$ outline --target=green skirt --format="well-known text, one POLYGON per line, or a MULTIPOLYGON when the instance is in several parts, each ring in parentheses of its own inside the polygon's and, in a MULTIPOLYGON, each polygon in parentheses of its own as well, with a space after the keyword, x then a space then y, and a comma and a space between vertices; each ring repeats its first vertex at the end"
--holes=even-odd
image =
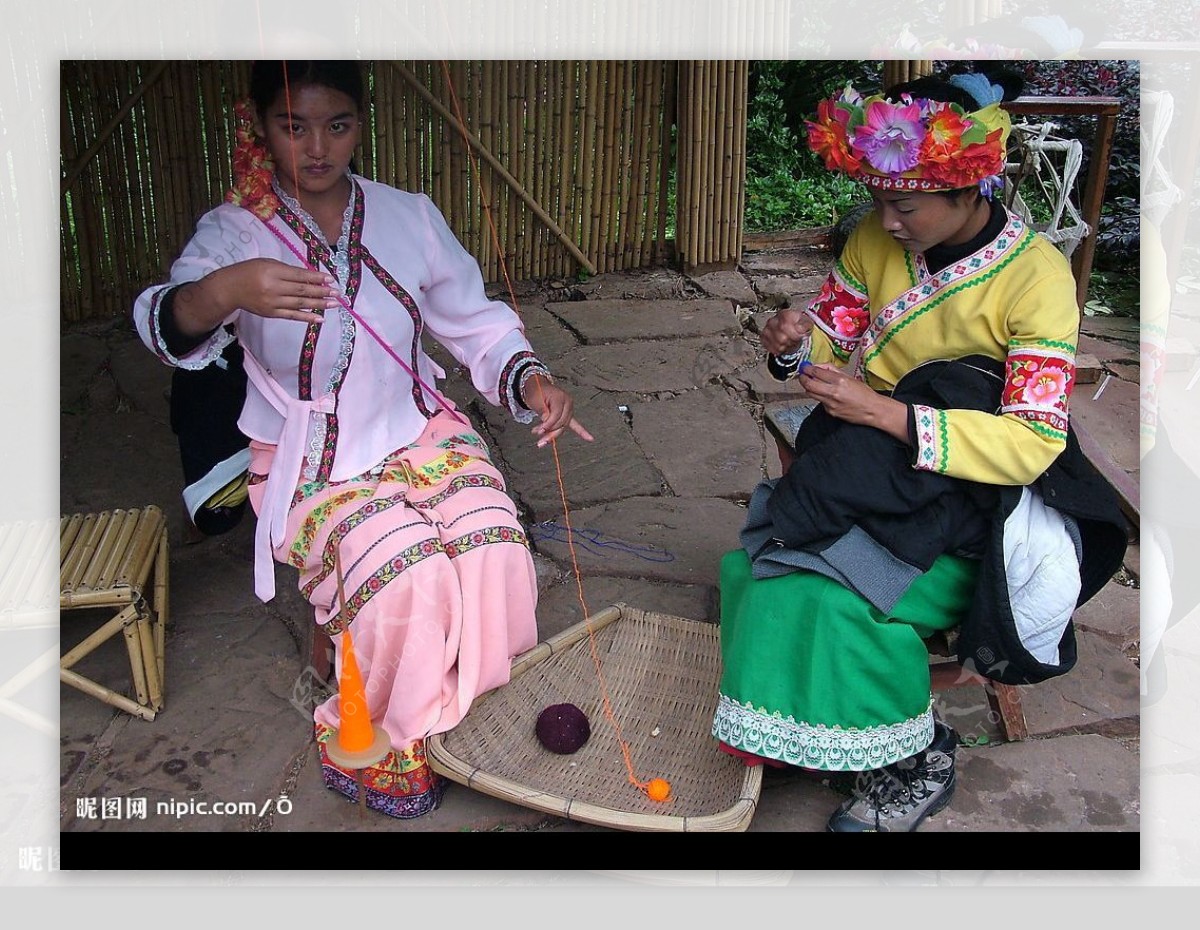
POLYGON ((720 631, 723 669, 712 735, 734 749, 794 765, 826 771, 858 771, 879 768, 919 752, 932 741, 934 725, 926 637, 961 623, 973 595, 978 569, 976 561, 945 555, 914 581, 889 615, 881 612, 856 593, 819 574, 805 571, 759 580, 752 578, 750 561, 743 549, 727 553, 722 560, 720 631))

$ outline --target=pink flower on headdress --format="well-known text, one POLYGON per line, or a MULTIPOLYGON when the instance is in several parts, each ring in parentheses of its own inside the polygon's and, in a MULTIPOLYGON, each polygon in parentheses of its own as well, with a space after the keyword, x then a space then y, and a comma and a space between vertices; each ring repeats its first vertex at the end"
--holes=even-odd
POLYGON ((851 150, 847 133, 851 115, 848 109, 838 105, 838 101, 831 99, 821 101, 818 105, 817 121, 806 121, 808 128, 808 146, 822 158, 827 169, 852 173, 858 170, 861 163, 851 150))
POLYGON ((873 101, 866 109, 864 124, 855 129, 854 147, 862 153, 873 167, 884 174, 895 176, 911 169, 917 164, 920 145, 924 137, 924 132, 920 118, 920 107, 918 103, 896 104, 885 101, 873 101))
POLYGON ((1052 367, 1041 368, 1025 385, 1023 399, 1027 402, 1043 406, 1054 405, 1066 393, 1067 385, 1067 374, 1062 368, 1052 367))

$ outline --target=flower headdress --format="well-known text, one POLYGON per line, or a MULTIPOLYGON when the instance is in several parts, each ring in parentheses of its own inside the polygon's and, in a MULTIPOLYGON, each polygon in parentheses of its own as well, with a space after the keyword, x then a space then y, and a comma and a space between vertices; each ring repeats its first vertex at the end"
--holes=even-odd
POLYGON ((236 128, 236 145, 233 155, 233 187, 226 193, 225 201, 248 209, 261 219, 269 220, 277 211, 281 203, 273 191, 274 162, 268 150, 253 128, 253 103, 247 99, 235 104, 236 128))
MULTIPOLYGON (((828 170, 841 171, 873 188, 889 190, 936 191, 959 189, 978 184, 983 195, 989 197, 1002 183, 1007 139, 1012 126, 1009 116, 1000 106, 999 90, 977 74, 962 77, 980 77, 993 101, 969 114, 960 105, 902 94, 898 103, 878 94, 865 99, 848 84, 841 94, 820 102, 815 120, 808 121, 808 146, 822 158, 828 170)), ((981 90, 974 83, 968 89, 978 99, 981 90)))

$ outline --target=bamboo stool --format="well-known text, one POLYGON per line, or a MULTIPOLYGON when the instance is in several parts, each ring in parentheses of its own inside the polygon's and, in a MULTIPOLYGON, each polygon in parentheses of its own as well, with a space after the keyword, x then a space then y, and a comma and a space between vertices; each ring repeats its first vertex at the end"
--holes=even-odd
POLYGON ((124 711, 151 722, 163 706, 164 644, 168 611, 168 545, 165 519, 160 509, 152 505, 140 510, 116 510, 109 512, 63 516, 60 522, 60 611, 84 608, 114 608, 117 613, 60 658, 60 680, 124 711), (125 637, 136 701, 74 671, 72 667, 119 632, 125 637), (146 594, 152 595, 152 605, 147 603, 146 594))

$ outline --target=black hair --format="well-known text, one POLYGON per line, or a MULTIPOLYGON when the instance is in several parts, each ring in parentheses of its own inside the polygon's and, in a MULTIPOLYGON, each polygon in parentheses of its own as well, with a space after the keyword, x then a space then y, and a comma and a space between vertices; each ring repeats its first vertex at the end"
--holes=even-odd
POLYGON ((352 99, 361 114, 364 110, 364 84, 359 64, 353 61, 323 60, 301 61, 261 60, 254 62, 251 70, 250 87, 250 96, 260 117, 273 105, 286 86, 294 89, 301 85, 318 85, 344 93, 352 99))
MULTIPOLYGON (((965 88, 951 82, 951 78, 967 72, 961 68, 958 73, 923 77, 891 86, 885 91, 885 96, 894 101, 902 94, 957 104, 969 112, 979 109, 991 101, 978 99, 965 88)), ((1012 70, 1000 68, 977 69, 976 73, 986 78, 989 84, 996 85, 1001 89, 1003 101, 1011 101, 1020 95, 1025 83, 1024 78, 1012 70)))

